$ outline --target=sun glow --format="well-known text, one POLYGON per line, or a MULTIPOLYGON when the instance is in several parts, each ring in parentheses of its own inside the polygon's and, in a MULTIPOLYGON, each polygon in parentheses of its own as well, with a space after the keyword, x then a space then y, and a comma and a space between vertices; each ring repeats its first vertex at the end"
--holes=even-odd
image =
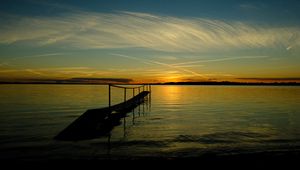
POLYGON ((165 77, 161 80, 164 82, 180 82, 181 80, 180 76, 168 76, 166 77, 165 77))

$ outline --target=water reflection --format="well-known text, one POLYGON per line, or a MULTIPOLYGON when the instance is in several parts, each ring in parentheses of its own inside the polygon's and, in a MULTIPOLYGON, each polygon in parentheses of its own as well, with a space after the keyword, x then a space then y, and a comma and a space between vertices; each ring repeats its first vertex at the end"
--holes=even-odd
MULTIPOLYGON (((148 113, 150 113, 151 103, 151 92, 149 95, 145 97, 142 103, 136 107, 132 109, 132 111, 127 114, 123 118, 122 122, 123 126, 123 139, 121 140, 126 140, 129 132, 128 131, 131 127, 135 126, 135 120, 139 117, 144 116, 146 115, 146 111, 148 113), (128 121, 127 123, 127 119, 131 117, 132 116, 131 122, 133 122, 130 125, 128 121), (135 113, 137 109, 138 111, 138 116, 137 118, 135 113), (142 111, 140 110, 142 104, 142 111)), ((111 140, 111 137, 113 132, 110 132, 107 136, 107 154, 110 155, 111 150, 113 147, 111 140)))
POLYGON ((161 97, 161 101, 162 99, 165 103, 166 104, 174 104, 182 102, 181 99, 182 95, 185 95, 183 94, 182 93, 182 88, 179 86, 164 86, 164 88, 163 86, 161 90, 160 88, 160 93, 158 93, 162 95, 160 95, 161 97))
MULTIPOLYGON (((87 140, 75 142, 64 142, 52 140, 54 136, 85 111, 86 109, 107 106, 107 86, 68 86, 32 85, 18 86, 11 85, 0 87, 0 113, 0 139, 1 143, 0 150, 0 159, 18 158, 31 159, 41 158, 54 159, 58 158, 85 159, 96 158, 110 158, 143 156, 144 157, 165 157, 198 156, 204 153, 229 153, 247 151, 261 152, 266 151, 299 149, 300 143, 300 114, 299 110, 300 92, 300 87, 268 87, 260 86, 256 87, 240 86, 153 86, 151 100, 128 113, 126 117, 122 117, 112 131, 104 136, 87 140)), ((123 101, 121 95, 119 101, 123 101)))

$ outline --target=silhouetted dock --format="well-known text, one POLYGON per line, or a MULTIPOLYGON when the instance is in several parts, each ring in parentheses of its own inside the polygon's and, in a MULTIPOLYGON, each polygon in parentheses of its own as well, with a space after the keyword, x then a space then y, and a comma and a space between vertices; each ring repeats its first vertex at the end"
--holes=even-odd
POLYGON ((58 135, 53 138, 59 140, 67 140, 74 141, 78 140, 91 139, 106 135, 113 129, 113 127, 120 124, 120 119, 127 116, 126 114, 145 101, 145 97, 149 95, 152 87, 148 86, 146 92, 144 86, 136 87, 125 87, 119 86, 109 85, 109 106, 107 107, 96 109, 92 109, 88 110, 62 131, 58 135), (111 97, 110 92, 112 86, 119 88, 124 88, 124 102, 111 106, 111 97), (126 89, 133 89, 133 97, 126 101, 126 89), (134 90, 138 87, 139 94, 134 95, 134 90), (140 88, 144 88, 142 92, 140 92, 140 88))

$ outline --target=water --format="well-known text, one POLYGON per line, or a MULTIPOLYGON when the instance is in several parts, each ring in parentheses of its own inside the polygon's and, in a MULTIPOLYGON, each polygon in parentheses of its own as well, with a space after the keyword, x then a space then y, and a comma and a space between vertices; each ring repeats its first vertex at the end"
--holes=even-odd
MULTIPOLYGON (((108 106, 108 87, 99 85, 0 85, 0 160, 9 160, 13 159, 24 160, 38 160, 77 159, 86 160, 103 159, 163 157, 167 158, 198 157, 209 154, 219 155, 278 151, 283 152, 290 152, 300 149, 300 113, 299 109, 300 93, 300 87, 258 86, 152 86, 151 100, 137 108, 125 118, 121 120, 121 124, 113 129, 110 136, 106 136, 90 140, 72 142, 68 141, 56 141, 52 138, 88 109, 108 106)), ((119 89, 113 89, 113 105, 123 101, 123 92, 119 89)), ((131 97, 132 91, 127 91, 127 98, 131 97)))

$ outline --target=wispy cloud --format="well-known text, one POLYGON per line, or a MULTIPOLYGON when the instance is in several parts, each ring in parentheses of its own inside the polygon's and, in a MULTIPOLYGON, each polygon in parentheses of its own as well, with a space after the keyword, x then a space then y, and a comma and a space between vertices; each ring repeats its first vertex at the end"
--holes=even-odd
POLYGON ((294 77, 292 78, 236 78, 238 79, 242 79, 251 80, 249 79, 258 80, 300 80, 300 77, 294 77))
POLYGON ((0 67, 9 67, 10 66, 9 63, 5 62, 1 63, 0 62, 0 67))
POLYGON ((61 56, 66 54, 68 53, 47 53, 43 54, 38 54, 34 55, 22 56, 10 58, 6 60, 1 63, 0 62, 0 67, 16 67, 15 61, 19 60, 23 60, 35 58, 41 58, 46 57, 57 56, 61 56))
POLYGON ((182 66, 186 65, 188 68, 190 65, 191 64, 202 63, 217 62, 227 61, 234 60, 250 59, 268 58, 270 56, 242 56, 240 57, 230 57, 224 58, 214 59, 204 60, 200 60, 185 62, 173 64, 173 66, 182 66))
POLYGON ((244 81, 248 81, 263 82, 267 82, 265 81, 270 82, 300 82, 300 77, 296 77, 284 78, 270 78, 267 77, 263 78, 236 78, 237 80, 244 81))
POLYGON ((188 68, 199 67, 197 68, 202 67, 204 67, 204 65, 198 65, 200 64, 195 65, 197 64, 193 65, 192 64, 188 65, 185 65, 181 64, 183 65, 178 64, 180 65, 174 64, 172 64, 178 68, 188 68))
POLYGON ((0 70, 0 75, 1 77, 1 73, 8 73, 17 72, 19 70, 13 69, 2 69, 4 70, 0 70))
POLYGON ((36 77, 49 78, 70 78, 75 76, 90 77, 108 76, 112 74, 112 72, 103 70, 97 70, 92 68, 84 67, 59 67, 57 68, 23 68, 25 69, 19 68, 4 68, 0 69, 0 77, 4 77, 6 78, 13 77, 20 78, 25 77, 32 78, 36 77))
POLYGON ((191 75, 194 76, 205 78, 208 78, 203 75, 191 70, 183 68, 183 67, 170 64, 168 64, 160 62, 153 60, 143 59, 135 57, 119 54, 111 54, 111 55, 127 58, 135 60, 148 64, 154 64, 169 68, 171 68, 181 72, 181 73, 185 73, 182 75, 187 75, 187 73, 190 77, 191 75))
POLYGON ((256 11, 260 9, 260 7, 256 5, 248 3, 242 3, 244 4, 240 4, 239 7, 240 9, 245 10, 249 10, 254 11, 252 10, 256 11))
POLYGON ((46 75, 46 74, 43 73, 35 70, 33 69, 25 69, 25 71, 33 74, 37 76, 42 76, 42 77, 46 75))
POLYGON ((198 18, 179 18, 167 16, 154 15, 145 13, 125 12, 107 13, 85 12, 80 12, 74 13, 70 12, 58 17, 29 17, 17 16, 7 24, 0 25, 0 43, 4 43, 9 44, 17 42, 26 42, 40 45, 63 44, 71 47, 88 48, 113 48, 140 47, 164 51, 196 52, 217 49, 242 49, 272 47, 282 46, 289 50, 291 45, 294 47, 300 45, 300 28, 297 26, 263 26, 236 21, 226 21, 198 18), (291 40, 290 37, 297 37, 291 40))
POLYGON ((12 60, 25 59, 32 58, 47 57, 52 56, 59 56, 64 54, 66 53, 48 53, 46 54, 41 54, 26 56, 22 56, 9 59, 12 60))
POLYGON ((3 68, 5 69, 0 69, 0 78, 3 79, 17 79, 25 77, 37 77, 39 78, 48 76, 50 74, 46 74, 43 72, 41 72, 37 70, 33 69, 17 69, 7 68, 3 68))
POLYGON ((105 83, 129 83, 133 81, 132 79, 120 78, 73 78, 65 80, 67 82, 71 82, 84 83, 95 82, 102 83, 100 82, 105 83))

